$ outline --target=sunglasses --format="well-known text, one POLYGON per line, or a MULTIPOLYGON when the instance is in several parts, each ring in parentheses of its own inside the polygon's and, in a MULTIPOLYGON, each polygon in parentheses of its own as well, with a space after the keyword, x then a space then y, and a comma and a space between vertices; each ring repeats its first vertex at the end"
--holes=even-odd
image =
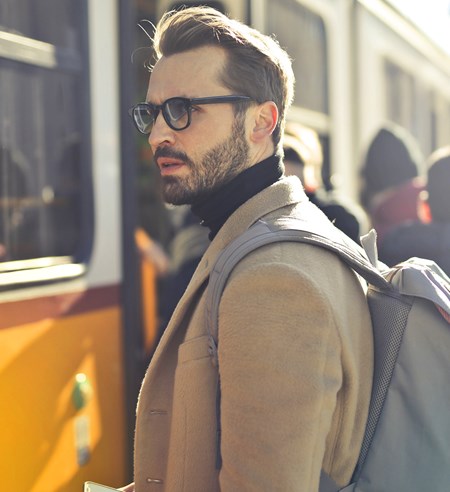
POLYGON ((223 96, 215 96, 199 98, 192 98, 174 97, 166 100, 161 105, 157 105, 150 103, 139 103, 129 109, 129 113, 138 131, 143 134, 147 135, 151 133, 153 126, 160 111, 161 111, 165 121, 170 128, 176 131, 180 131, 185 129, 190 126, 192 109, 197 105, 214 104, 233 103, 252 100, 249 96, 233 95, 227 95, 223 96))

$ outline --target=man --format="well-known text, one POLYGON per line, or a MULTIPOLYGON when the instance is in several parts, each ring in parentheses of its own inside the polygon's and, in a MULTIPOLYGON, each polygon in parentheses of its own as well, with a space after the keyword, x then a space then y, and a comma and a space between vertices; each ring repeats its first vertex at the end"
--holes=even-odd
POLYGON ((380 259, 391 266, 415 256, 435 261, 450 277, 450 145, 437 150, 429 157, 428 162, 427 181, 425 187, 425 191, 420 194, 417 206, 420 220, 406 222, 389 231, 381 242, 380 247, 380 259))
POLYGON ((359 452, 367 416, 372 381, 372 345, 371 324, 363 289, 356 275, 330 253, 308 245, 280 243, 255 251, 239 263, 227 284, 219 308, 218 368, 211 355, 205 312, 205 294, 210 270, 221 250, 259 218, 270 220, 283 216, 301 217, 307 220, 328 221, 313 205, 309 204, 297 177, 284 178, 280 152, 285 115, 293 94, 293 73, 288 55, 272 39, 209 8, 189 8, 177 13, 169 13, 159 22, 153 39, 157 56, 148 87, 147 102, 133 108, 134 120, 140 131, 147 134, 162 177, 164 198, 172 204, 189 204, 210 230, 211 242, 162 337, 144 379, 138 403, 135 442, 135 483, 123 489, 129 491, 283 491, 317 491, 322 468, 339 486, 349 482, 359 452), (216 409, 219 373, 221 394, 220 408, 216 409))

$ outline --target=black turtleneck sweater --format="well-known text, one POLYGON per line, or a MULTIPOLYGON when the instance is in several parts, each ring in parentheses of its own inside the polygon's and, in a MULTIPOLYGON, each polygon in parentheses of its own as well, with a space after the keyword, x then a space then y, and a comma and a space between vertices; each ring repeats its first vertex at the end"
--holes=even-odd
POLYGON ((191 208, 193 213, 201 219, 203 225, 210 229, 209 237, 211 241, 231 214, 250 198, 277 181, 284 175, 284 167, 279 157, 274 155, 248 168, 228 182, 223 186, 207 197, 193 204, 191 208))

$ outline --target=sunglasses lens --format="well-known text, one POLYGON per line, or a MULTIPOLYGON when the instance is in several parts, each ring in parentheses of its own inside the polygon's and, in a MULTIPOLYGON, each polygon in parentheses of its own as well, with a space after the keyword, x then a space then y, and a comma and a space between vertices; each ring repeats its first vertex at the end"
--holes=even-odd
POLYGON ((149 105, 145 104, 141 104, 134 107, 133 112, 133 118, 136 125, 138 129, 141 133, 148 134, 151 132, 152 127, 155 120, 155 110, 151 109, 149 105))
POLYGON ((181 98, 173 98, 167 101, 166 101, 163 107, 163 111, 166 119, 174 129, 183 129, 187 127, 189 123, 189 112, 190 104, 188 100, 181 98))

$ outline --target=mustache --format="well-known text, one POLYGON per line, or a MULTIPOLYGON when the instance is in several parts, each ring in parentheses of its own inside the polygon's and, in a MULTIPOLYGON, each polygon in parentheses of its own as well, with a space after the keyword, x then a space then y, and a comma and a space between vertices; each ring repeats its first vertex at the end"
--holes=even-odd
POLYGON ((187 155, 183 152, 176 151, 172 149, 164 147, 158 147, 154 153, 154 159, 156 160, 161 157, 166 157, 181 160, 187 163, 190 163, 190 160, 187 155))

